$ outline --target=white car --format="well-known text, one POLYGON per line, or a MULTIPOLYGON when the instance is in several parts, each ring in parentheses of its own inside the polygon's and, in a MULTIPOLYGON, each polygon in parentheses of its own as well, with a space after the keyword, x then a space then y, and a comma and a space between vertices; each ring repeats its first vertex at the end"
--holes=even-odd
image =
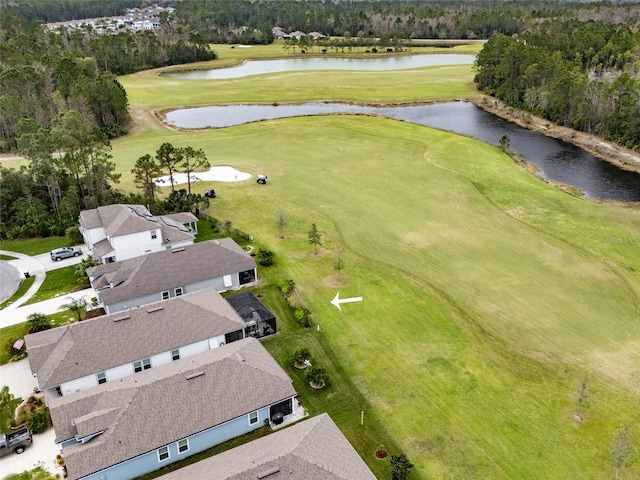
POLYGON ((62 248, 55 249, 50 252, 50 256, 53 261, 59 261, 65 258, 76 257, 82 255, 82 250, 77 247, 64 247, 62 248))

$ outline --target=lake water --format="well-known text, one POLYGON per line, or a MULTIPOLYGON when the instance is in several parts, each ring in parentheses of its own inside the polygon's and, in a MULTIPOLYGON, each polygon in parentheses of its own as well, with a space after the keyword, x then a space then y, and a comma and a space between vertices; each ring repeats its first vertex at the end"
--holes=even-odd
POLYGON ((170 78, 198 80, 227 79, 270 73, 297 71, 326 70, 386 71, 412 69, 426 67, 449 65, 473 64, 475 60, 475 55, 457 54, 423 54, 419 55, 393 56, 376 58, 347 58, 317 57, 282 59, 266 60, 251 60, 235 67, 207 70, 173 72, 161 73, 162 76, 170 78))
MULTIPOLYGON (((488 113, 468 102, 453 102, 443 104, 394 107, 376 107, 331 103, 310 103, 299 105, 238 105, 203 107, 177 110, 167 113, 165 122, 176 127, 192 129, 228 127, 255 121, 309 115, 323 115, 337 113, 370 114, 382 115, 418 124, 472 136, 496 146, 503 134, 510 138, 510 148, 518 153, 522 158, 538 167, 543 178, 560 182, 577 187, 588 197, 640 202, 640 174, 623 170, 571 144, 526 129, 488 113)), ((228 79, 277 72, 317 70, 358 70, 373 71, 409 69, 441 65, 473 64, 475 55, 439 54, 429 54, 360 59, 348 58, 316 57, 288 59, 247 61, 242 66, 213 70, 167 73, 162 75, 173 78, 203 80, 228 79)))

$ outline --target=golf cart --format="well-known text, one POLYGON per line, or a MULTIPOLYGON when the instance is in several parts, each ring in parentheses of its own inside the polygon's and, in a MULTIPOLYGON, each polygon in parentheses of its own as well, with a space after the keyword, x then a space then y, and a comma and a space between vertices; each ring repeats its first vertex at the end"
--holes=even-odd
POLYGON ((257 176, 257 183, 263 185, 267 183, 267 176, 261 174, 257 176))
POLYGON ((213 188, 207 188, 205 191, 204 196, 208 198, 215 198, 216 196, 216 194, 213 188))

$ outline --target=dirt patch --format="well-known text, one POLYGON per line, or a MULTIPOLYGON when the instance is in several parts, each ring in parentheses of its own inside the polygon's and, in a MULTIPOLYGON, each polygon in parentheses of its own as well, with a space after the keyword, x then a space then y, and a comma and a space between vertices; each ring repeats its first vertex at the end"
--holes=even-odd
POLYGON ((604 140, 598 137, 554 124, 548 120, 511 107, 492 97, 486 96, 468 98, 468 100, 480 108, 486 111, 523 127, 566 142, 582 148, 598 158, 613 164, 623 169, 640 173, 640 154, 631 150, 604 140))
POLYGON ((336 275, 332 276, 324 277, 322 280, 323 284, 330 287, 341 287, 347 284, 344 278, 336 275))

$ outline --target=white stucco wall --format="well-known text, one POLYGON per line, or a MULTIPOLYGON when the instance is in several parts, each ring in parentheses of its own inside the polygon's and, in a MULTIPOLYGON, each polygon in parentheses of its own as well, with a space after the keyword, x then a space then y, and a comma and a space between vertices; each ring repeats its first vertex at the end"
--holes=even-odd
POLYGON ((122 236, 111 237, 110 242, 116 252, 116 261, 120 261, 140 256, 159 251, 163 249, 160 226, 155 230, 156 234, 156 239, 151 239, 151 230, 122 236))

